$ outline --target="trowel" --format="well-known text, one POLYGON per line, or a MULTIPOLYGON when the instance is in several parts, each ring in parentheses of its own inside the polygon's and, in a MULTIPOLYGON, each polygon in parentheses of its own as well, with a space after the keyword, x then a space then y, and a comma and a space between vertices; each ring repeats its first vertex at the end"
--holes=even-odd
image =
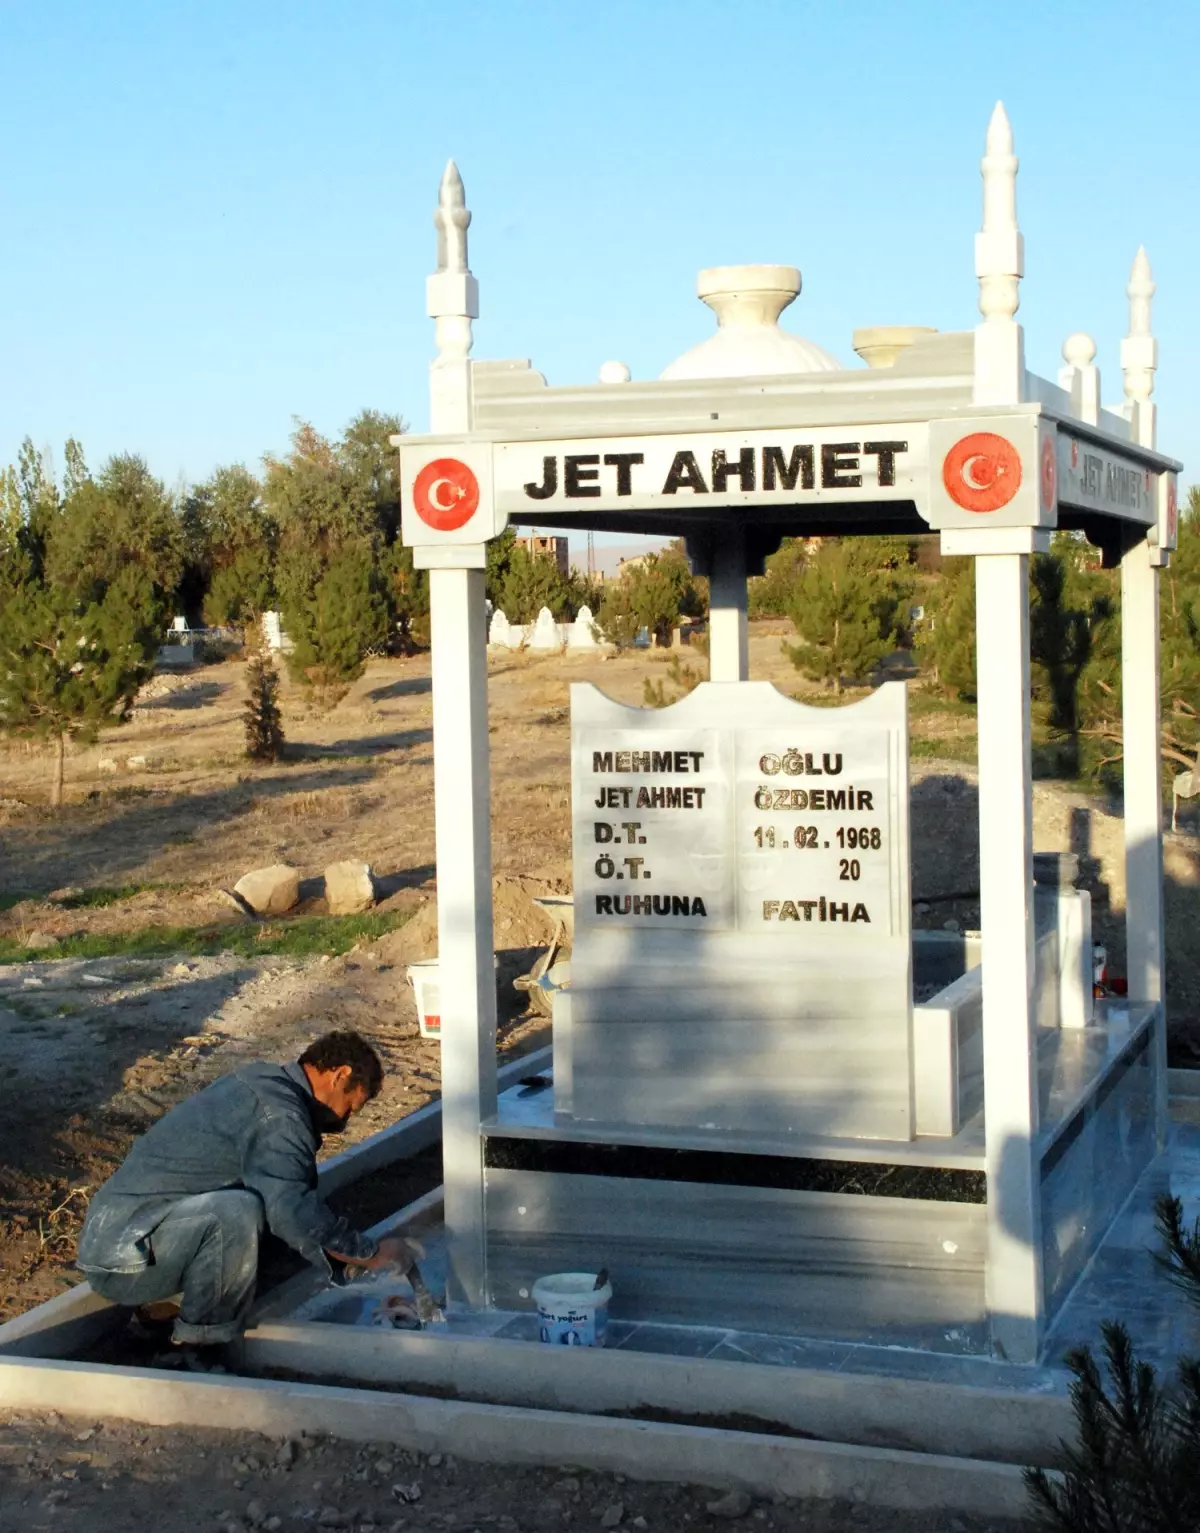
POLYGON ((445 1325, 446 1321, 444 1312, 426 1285, 417 1265, 414 1263, 408 1272, 407 1276, 413 1291, 417 1317, 422 1327, 433 1325, 445 1325))
POLYGON ((412 1289, 412 1298, 396 1294, 390 1295, 381 1302, 374 1318, 374 1323, 398 1329, 419 1329, 446 1324, 444 1312, 424 1281, 418 1267, 414 1262, 405 1275, 412 1289))

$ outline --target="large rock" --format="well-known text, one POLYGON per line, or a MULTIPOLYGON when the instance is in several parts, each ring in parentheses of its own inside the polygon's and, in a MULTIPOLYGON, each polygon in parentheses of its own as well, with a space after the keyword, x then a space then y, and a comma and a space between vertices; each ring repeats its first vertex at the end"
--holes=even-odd
POLYGON ((288 865, 281 864, 248 872, 235 884, 235 892, 259 915, 281 915, 294 908, 299 901, 300 876, 298 870, 288 865))
POLYGON ((349 915, 367 911, 374 905, 376 897, 372 871, 366 861, 344 860, 331 865, 325 869, 325 896, 329 913, 333 915, 349 915))

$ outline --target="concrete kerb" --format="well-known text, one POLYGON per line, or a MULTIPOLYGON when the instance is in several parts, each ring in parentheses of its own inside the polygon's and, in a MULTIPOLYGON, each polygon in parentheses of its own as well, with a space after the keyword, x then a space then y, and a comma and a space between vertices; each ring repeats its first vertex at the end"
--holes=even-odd
POLYGON ((671 1425, 296 1383, 199 1376, 186 1380, 148 1370, 17 1359, 0 1361, 0 1403, 18 1410, 52 1410, 86 1419, 114 1416, 148 1425, 232 1429, 279 1437, 306 1432, 356 1441, 393 1442, 411 1451, 450 1453, 465 1460, 542 1467, 569 1465, 641 1479, 744 1489, 758 1495, 842 1499, 905 1510, 948 1510, 989 1517, 1019 1517, 1028 1511, 1021 1469, 1013 1465, 700 1427, 671 1425))
POLYGON ((93 1292, 86 1283, 81 1283, 0 1326, 0 1355, 33 1358, 59 1358, 84 1349, 103 1337, 112 1327, 115 1311, 114 1306, 93 1292))
POLYGON ((795 1432, 835 1443, 1023 1465, 1052 1465, 1061 1440, 1074 1438, 1073 1414, 1067 1394, 960 1385, 909 1378, 601 1349, 565 1349, 497 1338, 406 1333, 315 1322, 262 1324, 245 1335, 243 1356, 249 1368, 379 1386, 402 1380, 408 1388, 452 1391, 459 1399, 507 1407, 591 1414, 618 1412, 634 1417, 664 1412, 700 1425, 734 1418, 770 1431, 795 1432))

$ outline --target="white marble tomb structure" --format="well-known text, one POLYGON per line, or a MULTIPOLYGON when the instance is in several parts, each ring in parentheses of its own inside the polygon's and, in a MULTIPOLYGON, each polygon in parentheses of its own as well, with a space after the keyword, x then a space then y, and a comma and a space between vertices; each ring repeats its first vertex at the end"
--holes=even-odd
POLYGON ((1104 407, 1092 340, 1070 334, 1054 381, 1028 369, 1017 308, 1024 263, 1011 129, 1000 105, 988 125, 975 262, 982 322, 956 333, 883 325, 855 335, 865 366, 848 366, 777 323, 802 283, 790 265, 704 270, 697 291, 718 317, 716 331, 648 382, 607 361, 596 384, 551 387, 525 360, 471 360, 479 288, 469 268, 464 184, 451 162, 437 201, 438 264, 426 287, 437 347, 431 367, 431 435, 402 437, 403 536, 430 575, 446 1217, 451 1304, 473 1310, 530 1308, 532 1282, 545 1271, 609 1268, 615 1316, 955 1350, 964 1334, 1009 1361, 1036 1363, 1053 1320, 1166 1132, 1157 586, 1176 539, 1178 464, 1156 448, 1150 263, 1139 249, 1128 281, 1129 332, 1121 347, 1122 401, 1104 407), (575 931, 569 988, 555 999, 553 1087, 496 1093, 485 548, 511 521, 543 529, 677 535, 711 585, 710 680, 665 710, 626 708, 586 684, 571 688, 575 931), (785 536, 930 533, 946 552, 974 559, 977 614, 981 938, 952 941, 911 931, 906 693, 897 682, 843 708, 809 709, 748 675, 747 580, 785 536), (1028 564, 1058 528, 1084 535, 1121 576, 1128 1003, 1092 1003, 1088 896, 1033 875, 1028 564))

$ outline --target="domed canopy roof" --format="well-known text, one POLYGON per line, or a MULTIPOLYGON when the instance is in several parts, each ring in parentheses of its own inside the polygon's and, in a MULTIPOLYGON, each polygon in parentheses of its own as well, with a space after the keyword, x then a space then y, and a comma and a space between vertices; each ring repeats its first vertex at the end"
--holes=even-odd
POLYGON ((660 375, 662 379, 696 379, 806 373, 839 370, 843 364, 816 344, 779 328, 778 317, 801 291, 801 273, 796 267, 773 265, 740 265, 705 269, 698 274, 697 295, 717 313, 718 331, 671 363, 660 375))

